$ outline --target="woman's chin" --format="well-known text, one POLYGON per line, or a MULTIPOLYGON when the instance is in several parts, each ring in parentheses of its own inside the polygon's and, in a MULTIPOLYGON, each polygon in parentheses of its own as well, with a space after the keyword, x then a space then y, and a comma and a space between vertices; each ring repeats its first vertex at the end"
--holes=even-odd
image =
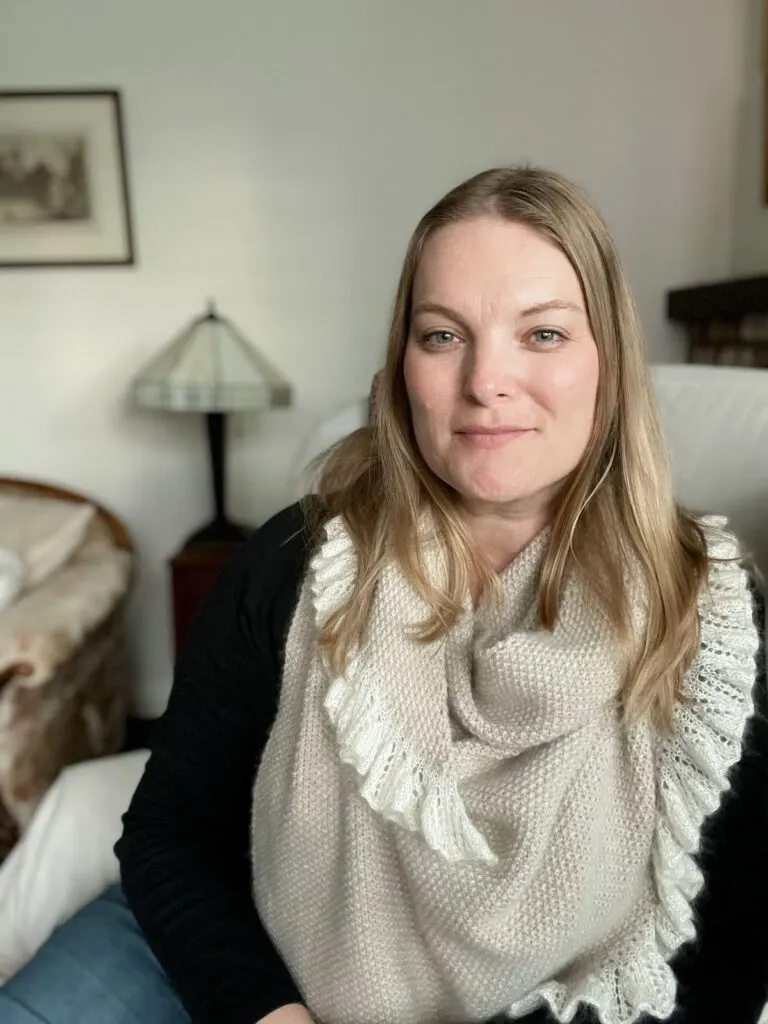
POLYGON ((532 496, 530 489, 524 486, 522 482, 514 482, 507 480, 459 480, 453 485, 465 504, 492 505, 509 505, 526 499, 532 496))

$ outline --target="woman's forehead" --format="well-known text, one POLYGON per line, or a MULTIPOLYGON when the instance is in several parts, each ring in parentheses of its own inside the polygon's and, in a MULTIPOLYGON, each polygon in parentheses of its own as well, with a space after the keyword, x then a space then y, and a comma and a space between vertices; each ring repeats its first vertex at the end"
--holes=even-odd
POLYGON ((521 224, 488 217, 456 223, 440 229, 427 241, 415 275, 412 297, 413 309, 424 303, 430 303, 463 307, 468 314, 482 307, 495 310, 498 315, 519 315, 522 310, 557 301, 583 307, 583 296, 579 280, 569 260, 561 250, 533 229, 521 224))

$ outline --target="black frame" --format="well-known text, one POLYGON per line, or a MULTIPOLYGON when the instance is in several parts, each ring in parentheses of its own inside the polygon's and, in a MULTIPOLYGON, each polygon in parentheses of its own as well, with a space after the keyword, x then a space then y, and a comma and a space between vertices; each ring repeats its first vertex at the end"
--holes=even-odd
POLYGON ((86 259, 29 261, 5 261, 0 258, 0 269, 51 269, 55 268, 128 266, 135 264, 135 251, 132 212, 128 182, 124 126, 121 95, 117 89, 81 89, 0 90, 0 106, 4 100, 27 100, 86 99, 90 97, 109 98, 112 102, 116 131, 120 181, 120 196, 123 206, 127 254, 125 258, 86 259))

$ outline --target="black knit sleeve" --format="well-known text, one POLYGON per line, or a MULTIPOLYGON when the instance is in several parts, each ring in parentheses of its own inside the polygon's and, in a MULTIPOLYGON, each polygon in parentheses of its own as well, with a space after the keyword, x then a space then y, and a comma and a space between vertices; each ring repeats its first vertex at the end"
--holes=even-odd
POLYGON ((276 712, 284 641, 297 598, 306 556, 303 517, 295 505, 266 524, 221 575, 196 620, 176 671, 169 707, 153 733, 152 755, 124 821, 124 834, 116 846, 126 897, 149 943, 195 1024, 252 1024, 278 1007, 302 1000, 258 916, 251 893, 249 825, 252 787, 257 766, 276 712))

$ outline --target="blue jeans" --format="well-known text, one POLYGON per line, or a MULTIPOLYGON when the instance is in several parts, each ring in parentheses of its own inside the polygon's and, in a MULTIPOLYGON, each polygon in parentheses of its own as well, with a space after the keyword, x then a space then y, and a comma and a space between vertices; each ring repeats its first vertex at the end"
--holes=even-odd
POLYGON ((0 1023, 5 1024, 190 1024, 190 1020, 162 969, 147 945, 119 886, 113 886, 58 929, 31 962, 0 989, 0 1023))

